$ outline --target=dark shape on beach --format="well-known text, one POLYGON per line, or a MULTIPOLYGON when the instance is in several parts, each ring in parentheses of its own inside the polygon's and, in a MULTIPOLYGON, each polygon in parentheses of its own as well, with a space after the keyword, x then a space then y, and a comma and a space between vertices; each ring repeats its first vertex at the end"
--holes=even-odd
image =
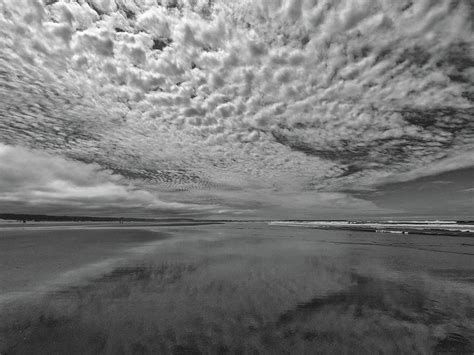
POLYGON ((474 347, 472 343, 465 337, 461 334, 455 333, 449 333, 446 337, 439 341, 434 350, 434 354, 474 354, 474 347))
POLYGON ((172 354, 175 355, 198 355, 203 354, 197 349, 192 347, 180 345, 176 345, 173 349, 172 354))

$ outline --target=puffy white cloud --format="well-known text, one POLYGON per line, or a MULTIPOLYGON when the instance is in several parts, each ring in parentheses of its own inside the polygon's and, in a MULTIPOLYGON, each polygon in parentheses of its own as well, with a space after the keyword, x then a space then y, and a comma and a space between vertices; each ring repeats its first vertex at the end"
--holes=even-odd
POLYGON ((109 13, 115 11, 117 8, 116 4, 114 0, 92 0, 91 2, 94 7, 95 8, 101 12, 105 13, 109 13))
MULTIPOLYGON (((285 0, 277 1, 173 1, 167 2, 119 0, 69 1, 61 0, 47 5, 35 0, 7 1, 1 4, 0 27, 0 99, 6 104, 0 107, 0 142, 30 147, 101 165, 133 180, 150 182, 159 190, 228 189, 275 189, 281 193, 313 192, 315 200, 348 186, 363 188, 390 175, 402 179, 412 176, 443 159, 470 153, 474 146, 472 93, 473 75, 472 31, 469 1, 394 1, 374 0, 342 1, 285 0)), ((467 160, 461 160, 458 167, 466 166, 467 160)))
POLYGON ((159 38, 169 38, 171 35, 170 25, 168 21, 167 11, 162 7, 152 7, 147 10, 139 15, 137 19, 137 27, 146 32, 150 34, 159 38))
POLYGON ((97 31, 89 31, 78 35, 78 41, 79 45, 85 49, 94 51, 98 54, 102 56, 112 56, 114 49, 114 43, 105 31, 101 33, 94 33, 97 31))

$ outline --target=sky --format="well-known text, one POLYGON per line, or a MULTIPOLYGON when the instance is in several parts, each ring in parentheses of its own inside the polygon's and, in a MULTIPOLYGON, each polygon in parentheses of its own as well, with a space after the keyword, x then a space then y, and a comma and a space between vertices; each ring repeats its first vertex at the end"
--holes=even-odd
POLYGON ((237 218, 296 219, 402 217, 443 218, 470 218, 474 209, 474 6, 471 0, 153 0, 0 0, 0 212, 151 217, 237 218))

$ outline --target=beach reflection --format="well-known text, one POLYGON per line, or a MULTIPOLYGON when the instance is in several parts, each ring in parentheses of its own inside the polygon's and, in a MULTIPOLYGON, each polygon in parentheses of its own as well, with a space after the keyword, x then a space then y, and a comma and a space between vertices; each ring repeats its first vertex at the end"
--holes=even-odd
POLYGON ((465 246, 465 238, 455 238, 379 235, 372 233, 281 228, 256 224, 231 224, 191 228, 168 228, 166 232, 181 238, 175 242, 164 244, 152 252, 125 260, 117 267, 80 285, 71 285, 10 311, 9 321, 4 321, 1 330, 5 336, 2 353, 165 353, 182 354, 217 353, 423 353, 443 352, 468 353, 473 351, 474 317, 473 257, 465 246))

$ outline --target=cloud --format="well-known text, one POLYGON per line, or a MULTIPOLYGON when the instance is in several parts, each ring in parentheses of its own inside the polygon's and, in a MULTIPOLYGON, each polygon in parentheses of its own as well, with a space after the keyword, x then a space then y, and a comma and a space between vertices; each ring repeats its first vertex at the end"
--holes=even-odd
MULTIPOLYGON (((121 176, 104 169, 97 164, 87 164, 40 152, 28 150, 24 148, 0 145, 0 201, 4 212, 21 208, 27 211, 41 209, 46 207, 52 209, 62 209, 66 212, 70 211, 86 213, 96 213, 105 212, 109 214, 115 211, 128 212, 136 208, 151 215, 158 213, 173 215, 192 213, 195 205, 161 201, 156 195, 135 186, 121 176)), ((198 207, 203 210, 203 205, 198 207)))
POLYGON ((460 154, 440 160, 427 166, 414 169, 404 173, 391 175, 376 182, 379 185, 396 182, 402 182, 416 180, 420 178, 457 170, 472 167, 474 167, 474 155, 471 153, 463 153, 465 154, 460 154))
POLYGON ((87 32, 80 35, 78 39, 80 44, 85 48, 94 51, 98 54, 102 56, 112 56, 114 49, 114 43, 108 36, 107 32, 99 33, 87 32))
MULTIPOLYGON (((0 28, 0 96, 5 105, 0 106, 0 142, 48 151, 71 160, 93 163, 117 173, 138 184, 153 182, 155 191, 185 191, 229 188, 267 190, 298 194, 313 191, 315 199, 325 199, 321 193, 340 192, 346 188, 365 189, 386 178, 405 180, 429 172, 436 173, 449 157, 468 156, 474 147, 472 47, 473 41, 469 1, 405 1, 389 2, 381 0, 335 1, 285 0, 274 2, 237 1, 174 1, 170 2, 110 0, 80 2, 8 0, 1 5, 0 28)), ((471 164, 465 158, 456 163, 460 169, 471 164)))
POLYGON ((261 218, 288 219, 311 218, 317 217, 330 219, 336 216, 342 216, 355 218, 369 215, 373 216, 390 215, 401 211, 390 208, 382 208, 367 200, 354 197, 349 194, 340 192, 311 192, 277 191, 270 189, 246 189, 234 191, 230 190, 194 191, 186 196, 188 200, 183 201, 193 201, 198 200, 207 203, 219 204, 228 206, 227 214, 238 215, 242 218, 261 218))
POLYGON ((117 8, 115 1, 116 0, 91 0, 91 4, 95 9, 101 13, 103 12, 105 13, 109 13, 116 10, 117 8))

